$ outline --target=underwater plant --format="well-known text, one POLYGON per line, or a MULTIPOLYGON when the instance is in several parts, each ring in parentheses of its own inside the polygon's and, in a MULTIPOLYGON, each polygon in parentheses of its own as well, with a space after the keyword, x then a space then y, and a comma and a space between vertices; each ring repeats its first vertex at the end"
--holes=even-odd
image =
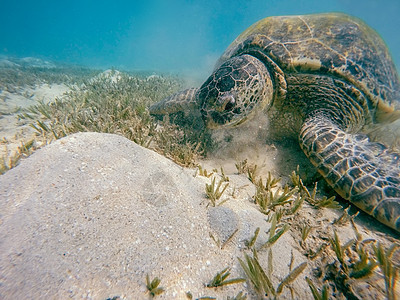
POLYGON ((324 284, 321 289, 321 292, 318 291, 318 290, 313 283, 310 278, 306 277, 306 280, 311 290, 314 300, 328 300, 329 298, 329 288, 327 284, 324 284))
POLYGON ((219 287, 232 284, 240 283, 246 281, 246 280, 242 278, 238 278, 226 280, 230 275, 230 267, 229 269, 228 267, 217 273, 214 277, 206 286, 210 288, 214 287, 219 287))
MULTIPOLYGON (((217 202, 225 191, 229 184, 230 183, 225 183, 225 185, 221 188, 222 183, 225 182, 224 179, 220 179, 220 181, 216 185, 215 178, 214 176, 210 184, 206 184, 206 185, 205 189, 207 198, 210 199, 211 204, 214 208, 217 205, 217 202)), ((227 200, 221 201, 223 202, 218 203, 219 206, 227 200)))
POLYGON ((146 276, 146 286, 148 291, 152 297, 162 294, 164 292, 164 288, 160 287, 159 286, 159 285, 161 281, 158 277, 156 277, 152 280, 150 282, 150 278, 148 274, 146 276))
POLYGON ((252 238, 248 241, 245 241, 245 244, 248 249, 252 248, 254 245, 256 241, 260 231, 260 227, 257 227, 252 238))
POLYGON ((268 260, 268 266, 267 271, 264 270, 259 261, 257 253, 255 249, 253 249, 253 255, 252 257, 245 253, 245 261, 239 258, 238 257, 239 262, 242 267, 248 278, 254 286, 256 292, 261 296, 267 295, 274 296, 269 298, 275 298, 282 293, 283 289, 295 280, 304 270, 307 266, 306 262, 301 263, 301 264, 289 272, 287 276, 280 281, 279 285, 275 288, 271 280, 272 272, 273 272, 272 265, 272 250, 269 251, 268 260))
POLYGON ((44 67, 26 65, 22 66, 18 62, 9 67, 2 66, 0 69, 0 90, 5 90, 14 93, 18 93, 20 88, 28 86, 32 87, 36 85, 45 84, 54 84, 79 85, 85 80, 87 80, 100 73, 100 70, 93 69, 80 66, 56 64, 50 68, 44 67))
POLYGON ((18 147, 16 152, 9 154, 8 153, 0 158, 0 175, 5 173, 7 171, 16 166, 19 162, 21 158, 28 156, 36 149, 35 139, 34 141, 33 139, 26 142, 27 143, 21 142, 21 146, 18 147))
POLYGON ((247 172, 248 168, 248 160, 246 159, 243 160, 236 163, 235 162, 235 166, 238 172, 238 174, 242 174, 247 172))
POLYGON ((384 276, 386 292, 387 299, 391 300, 395 300, 395 286, 398 281, 400 270, 399 268, 395 266, 392 262, 392 257, 396 249, 400 247, 399 245, 395 244, 391 245, 386 251, 379 242, 377 246, 373 246, 374 251, 377 261, 377 263, 382 272, 384 276))
POLYGON ((201 176, 206 177, 208 178, 212 176, 213 172, 209 172, 200 165, 197 165, 198 169, 196 171, 195 177, 198 173, 201 176))
POLYGON ((228 296, 227 300, 246 300, 247 298, 247 296, 242 293, 244 292, 240 291, 235 297, 232 297, 228 296))
POLYGON ((29 122, 39 135, 44 137, 49 141, 60 138, 73 133, 89 131, 119 134, 142 146, 150 148, 173 160, 183 166, 194 166, 196 157, 201 156, 205 149, 203 145, 205 143, 204 134, 192 130, 172 123, 167 117, 159 123, 148 113, 147 106, 175 91, 181 86, 181 82, 175 77, 152 76, 148 77, 135 74, 122 73, 114 70, 106 74, 103 73, 93 78, 87 79, 82 79, 80 85, 71 86, 71 91, 62 98, 50 103, 39 102, 34 106, 24 110, 19 114, 19 118, 29 122))

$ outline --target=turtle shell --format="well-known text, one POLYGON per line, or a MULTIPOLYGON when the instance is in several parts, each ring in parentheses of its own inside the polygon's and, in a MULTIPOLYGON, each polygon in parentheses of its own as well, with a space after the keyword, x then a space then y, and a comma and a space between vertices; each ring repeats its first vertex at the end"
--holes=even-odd
POLYGON ((217 63, 217 67, 230 58, 242 54, 250 54, 256 56, 268 64, 276 64, 283 74, 312 72, 320 74, 326 73, 343 78, 364 92, 377 108, 381 104, 395 106, 400 109, 399 100, 400 85, 397 71, 385 43, 377 33, 362 21, 357 18, 337 13, 295 16, 268 17, 254 24, 237 37, 227 49, 217 63))

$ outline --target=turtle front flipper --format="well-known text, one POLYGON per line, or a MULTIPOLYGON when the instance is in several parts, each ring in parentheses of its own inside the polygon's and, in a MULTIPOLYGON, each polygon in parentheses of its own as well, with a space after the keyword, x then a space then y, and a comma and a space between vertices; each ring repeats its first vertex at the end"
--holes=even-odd
POLYGON ((149 110, 151 114, 156 115, 163 115, 176 113, 181 112, 187 113, 194 110, 199 110, 198 98, 197 93, 199 89, 197 88, 190 88, 172 95, 150 106, 149 110))
POLYGON ((400 154, 390 151, 382 144, 370 141, 366 135, 346 133, 327 117, 319 115, 308 119, 302 127, 300 134, 300 146, 325 179, 340 195, 380 221, 400 232, 400 154))

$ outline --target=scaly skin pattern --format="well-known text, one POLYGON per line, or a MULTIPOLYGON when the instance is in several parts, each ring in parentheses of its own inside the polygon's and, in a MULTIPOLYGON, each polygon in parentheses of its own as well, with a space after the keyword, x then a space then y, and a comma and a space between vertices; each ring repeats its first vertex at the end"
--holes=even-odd
POLYGON ((377 33, 360 20, 343 14, 332 13, 300 16, 272 17, 259 21, 244 32, 232 43, 218 61, 212 74, 200 88, 187 90, 173 95, 150 107, 151 114, 168 114, 188 110, 196 110, 201 112, 205 125, 210 128, 236 126, 251 118, 255 111, 263 111, 269 116, 270 130, 279 132, 278 136, 289 136, 298 138, 300 147, 329 185, 343 197, 381 222, 400 232, 400 154, 383 144, 370 140, 367 135, 370 129, 385 123, 395 124, 400 118, 400 83, 395 66, 384 43, 377 33))
POLYGON ((315 116, 305 121, 300 134, 300 146, 328 183, 344 198, 348 200, 381 222, 395 229, 400 232, 400 153, 391 152, 382 144, 370 142, 367 136, 362 134, 355 135, 344 132, 326 116, 315 116))
POLYGON ((159 115, 167 114, 168 112, 189 111, 192 109, 197 109, 196 98, 196 94, 198 90, 197 88, 191 88, 177 94, 172 95, 155 104, 151 106, 150 110, 152 114, 159 115))
POLYGON ((227 126, 236 126, 244 122, 253 115, 253 113, 259 110, 263 110, 268 103, 263 100, 271 98, 273 93, 272 82, 267 69, 261 61, 249 55, 241 55, 230 60, 215 71, 202 86, 198 93, 198 98, 203 100, 200 107, 203 118, 209 128, 215 128, 227 126))

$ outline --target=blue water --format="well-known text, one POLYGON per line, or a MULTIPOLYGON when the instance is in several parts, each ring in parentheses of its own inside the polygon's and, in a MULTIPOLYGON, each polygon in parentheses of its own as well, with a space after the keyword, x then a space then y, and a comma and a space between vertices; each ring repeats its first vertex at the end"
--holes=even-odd
POLYGON ((243 1, 223 0, 186 1, 182 0, 145 0, 141 1, 115 0, 111 1, 91 0, 52 1, 36 0, 0 0, 0 54, 22 57, 33 56, 59 61, 103 68, 114 67, 127 70, 149 70, 186 73, 198 77, 206 77, 216 60, 233 39, 251 24, 267 16, 337 11, 348 13, 362 19, 379 32, 388 45, 397 65, 400 66, 400 0, 247 0, 243 1))

